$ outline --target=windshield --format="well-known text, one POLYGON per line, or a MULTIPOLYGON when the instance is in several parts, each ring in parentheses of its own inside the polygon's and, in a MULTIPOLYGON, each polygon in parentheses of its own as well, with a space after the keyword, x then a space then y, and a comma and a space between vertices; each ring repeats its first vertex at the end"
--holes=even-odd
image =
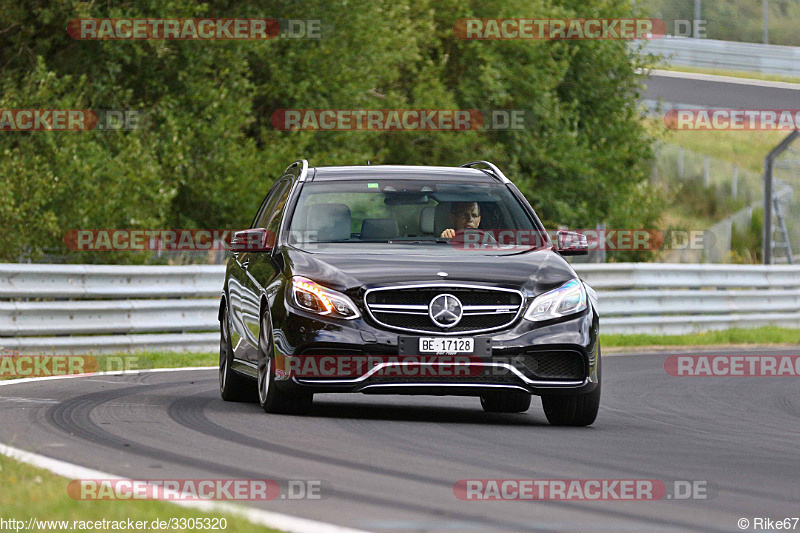
POLYGON ((393 180, 389 179, 313 182, 304 185, 292 218, 289 230, 290 242, 300 248, 310 244, 331 243, 445 244, 460 240, 495 239, 500 231, 506 234, 506 239, 518 243, 523 233, 529 242, 531 233, 538 233, 531 218, 507 187, 499 183, 471 183, 442 181, 440 177, 429 180, 393 180))

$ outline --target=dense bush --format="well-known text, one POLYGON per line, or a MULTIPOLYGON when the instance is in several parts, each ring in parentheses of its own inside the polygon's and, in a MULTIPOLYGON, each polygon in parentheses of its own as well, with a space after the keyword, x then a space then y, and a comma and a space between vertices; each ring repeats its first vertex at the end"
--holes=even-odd
POLYGON ((763 209, 758 208, 753 210, 750 221, 745 227, 733 226, 731 236, 731 259, 731 263, 759 264, 763 262, 762 252, 763 242, 763 209))
MULTIPOLYGON (((651 141, 642 127, 636 102, 643 78, 634 71, 651 61, 623 41, 464 41, 454 37, 453 22, 463 17, 626 17, 632 13, 632 3, 615 0, 350 0, 339 7, 325 0, 253 2, 245 6, 233 1, 149 0, 133 3, 7 0, 0 16, 0 108, 135 109, 148 114, 148 127, 128 132, 3 132, 0 136, 0 171, 2 182, 0 261, 17 261, 23 251, 30 254, 61 246, 64 233, 72 228, 228 228, 246 225, 266 190, 289 162, 305 156, 314 165, 379 163, 456 165, 476 158, 493 160, 519 185, 547 223, 586 228, 603 221, 608 227, 652 227, 659 207, 645 181, 651 141), (220 41, 76 41, 64 30, 68 20, 78 17, 148 17, 244 16, 319 19, 330 29, 322 40, 220 41), (287 108, 477 108, 525 109, 528 128, 521 131, 434 132, 281 132, 270 125, 272 111, 287 108)), ((82 254, 80 261, 136 261, 136 255, 82 254)))

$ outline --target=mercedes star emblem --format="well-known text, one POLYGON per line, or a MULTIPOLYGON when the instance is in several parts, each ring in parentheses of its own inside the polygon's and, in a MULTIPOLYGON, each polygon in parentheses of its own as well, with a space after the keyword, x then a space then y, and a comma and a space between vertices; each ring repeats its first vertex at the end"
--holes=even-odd
POLYGON ((429 307, 429 315, 434 324, 443 328, 449 328, 454 326, 462 319, 463 310, 461 301, 456 297, 450 294, 440 294, 431 300, 429 307))

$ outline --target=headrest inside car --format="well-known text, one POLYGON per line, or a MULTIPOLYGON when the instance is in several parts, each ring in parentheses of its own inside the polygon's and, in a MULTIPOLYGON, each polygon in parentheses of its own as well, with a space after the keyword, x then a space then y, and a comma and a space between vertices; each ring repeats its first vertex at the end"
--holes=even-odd
POLYGON ((346 204, 336 203, 328 203, 314 205, 310 207, 308 215, 308 230, 317 232, 316 240, 321 241, 336 241, 349 239, 351 235, 351 213, 349 208, 346 204))
POLYGON ((363 220, 361 230, 361 240, 387 240, 399 237, 399 228, 396 220, 389 218, 369 218, 363 220))
POLYGON ((420 212, 420 231, 424 234, 434 234, 434 228, 435 208, 433 205, 428 207, 424 207, 420 212))

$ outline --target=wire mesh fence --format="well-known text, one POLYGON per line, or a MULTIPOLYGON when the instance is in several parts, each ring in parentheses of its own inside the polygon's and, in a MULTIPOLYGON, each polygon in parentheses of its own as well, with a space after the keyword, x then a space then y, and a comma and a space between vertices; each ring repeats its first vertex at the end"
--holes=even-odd
POLYGON ((800 252, 800 136, 795 136, 787 148, 776 157, 773 167, 775 202, 773 210, 772 236, 773 240, 773 263, 780 264, 794 262, 800 252))
POLYGON ((702 246, 684 246, 668 247, 657 257, 660 262, 695 263, 757 263, 761 261, 760 226, 759 220, 763 204, 763 174, 739 167, 731 162, 722 160, 672 144, 664 143, 656 146, 656 157, 652 165, 651 183, 672 201, 673 216, 665 216, 666 231, 676 230, 703 231, 702 246))

